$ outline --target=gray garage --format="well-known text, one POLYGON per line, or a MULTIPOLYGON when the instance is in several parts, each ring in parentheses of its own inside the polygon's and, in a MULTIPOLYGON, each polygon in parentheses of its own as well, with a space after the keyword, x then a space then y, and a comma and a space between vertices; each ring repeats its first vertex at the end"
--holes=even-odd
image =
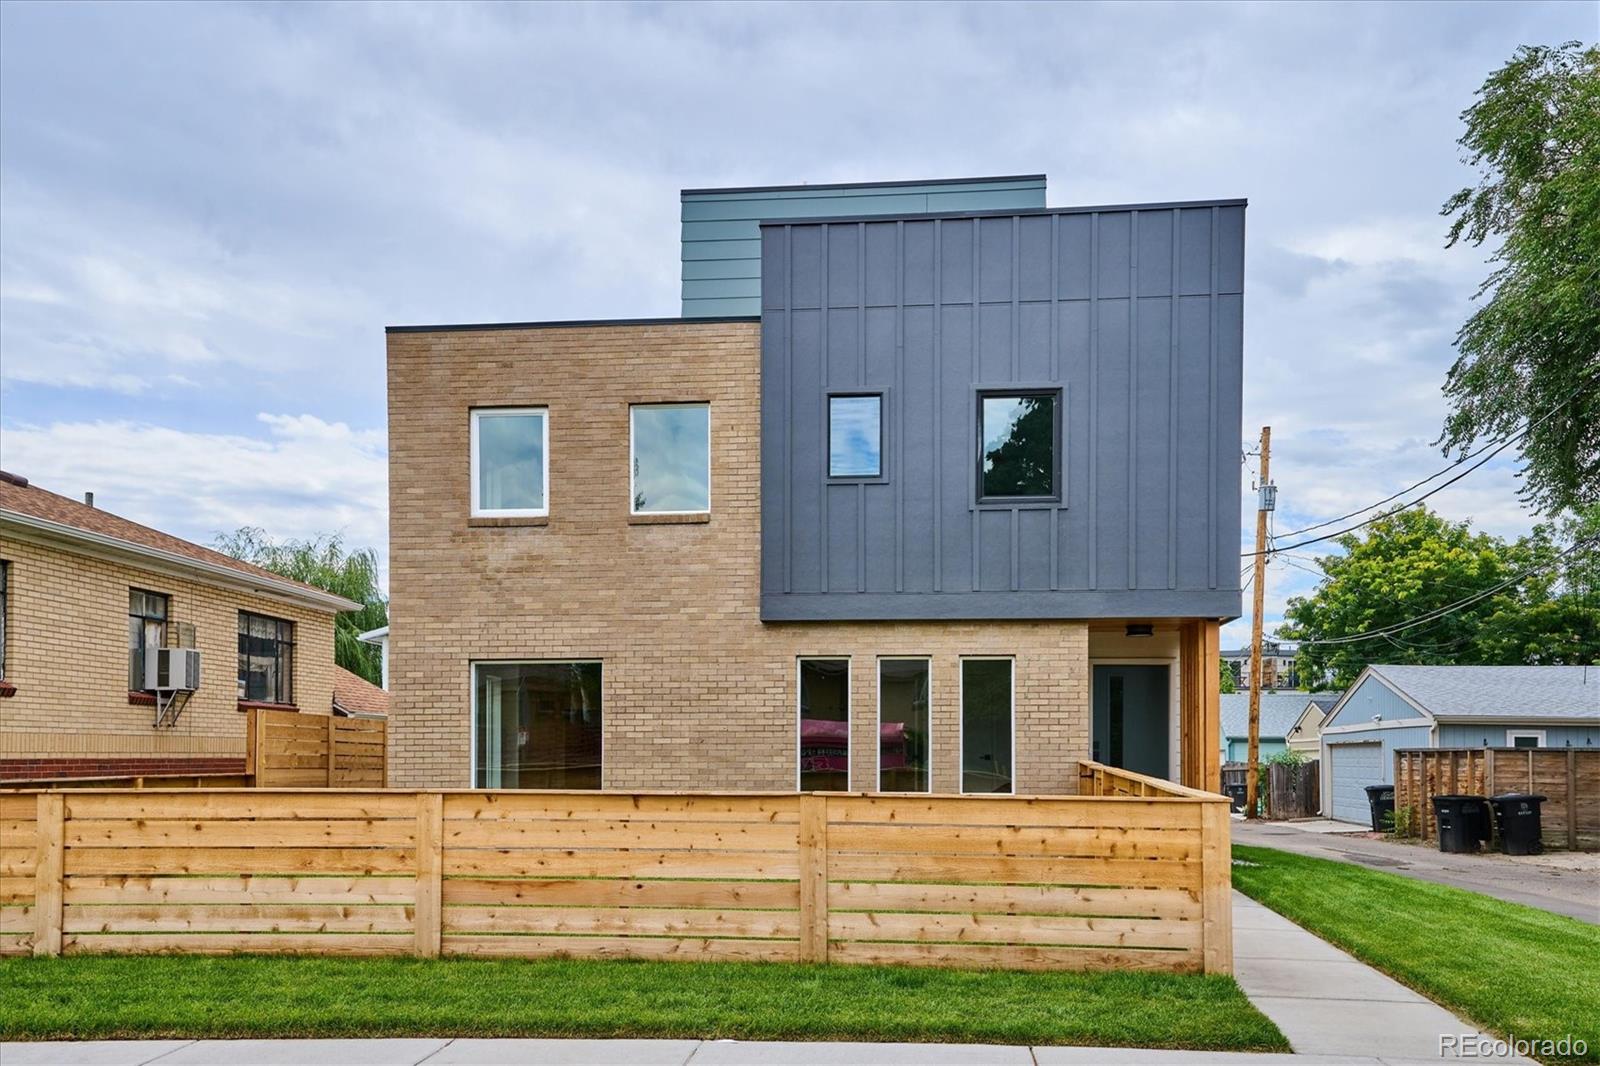
POLYGON ((1367 799, 1364 789, 1367 785, 1387 781, 1391 775, 1383 773, 1382 759, 1383 745, 1375 741, 1328 745, 1329 759, 1328 777, 1330 805, 1329 810, 1331 818, 1354 822, 1367 822, 1370 816, 1367 799))

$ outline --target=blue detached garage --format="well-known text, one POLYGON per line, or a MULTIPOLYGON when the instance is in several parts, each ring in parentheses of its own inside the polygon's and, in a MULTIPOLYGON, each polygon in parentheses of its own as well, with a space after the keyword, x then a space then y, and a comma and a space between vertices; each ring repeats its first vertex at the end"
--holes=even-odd
POLYGON ((1600 748, 1600 666, 1415 666, 1373 665, 1366 668, 1330 712, 1321 729, 1321 783, 1325 815, 1341 821, 1369 822, 1368 785, 1393 784, 1395 750, 1405 748, 1496 747, 1551 747, 1600 748))

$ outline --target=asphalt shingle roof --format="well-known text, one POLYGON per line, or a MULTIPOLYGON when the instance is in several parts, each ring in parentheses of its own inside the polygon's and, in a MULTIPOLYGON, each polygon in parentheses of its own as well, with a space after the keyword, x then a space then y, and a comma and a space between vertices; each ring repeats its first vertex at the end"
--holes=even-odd
MULTIPOLYGON (((1283 739, 1305 708, 1310 694, 1303 691, 1276 691, 1261 693, 1259 737, 1283 739)), ((1221 697, 1220 713, 1223 738, 1244 738, 1248 736, 1248 715, 1249 693, 1223 693, 1221 697)))
POLYGON ((1600 666, 1449 666, 1373 665, 1370 670, 1437 717, 1564 718, 1600 720, 1600 666))

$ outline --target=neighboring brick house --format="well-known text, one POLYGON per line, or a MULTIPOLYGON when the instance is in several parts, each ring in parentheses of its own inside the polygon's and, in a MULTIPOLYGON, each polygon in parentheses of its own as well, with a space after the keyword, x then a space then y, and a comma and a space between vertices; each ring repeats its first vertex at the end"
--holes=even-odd
POLYGON ((696 219, 783 217, 727 253, 760 296, 760 316, 389 328, 388 337, 391 559, 389 781, 396 786, 1072 793, 1087 757, 1214 789, 1218 756, 1218 622, 1238 615, 1243 216, 1242 201, 1063 210, 1027 209, 840 219, 804 218, 806 190, 695 190, 696 219))
POLYGON ((358 604, 29 484, 25 478, 0 472, 0 778, 6 781, 73 778, 243 774, 248 707, 283 706, 328 715, 334 707, 333 627, 335 614, 358 604), (198 648, 201 683, 191 694, 157 694, 144 688, 145 660, 162 647, 198 648))

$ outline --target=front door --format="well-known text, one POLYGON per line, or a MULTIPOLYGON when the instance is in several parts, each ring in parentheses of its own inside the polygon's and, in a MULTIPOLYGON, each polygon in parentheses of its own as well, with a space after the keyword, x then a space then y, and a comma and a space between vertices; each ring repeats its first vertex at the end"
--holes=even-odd
POLYGON ((1167 778, 1169 773, 1170 709, 1169 667, 1164 665, 1096 665, 1093 669, 1093 717, 1091 739, 1091 758, 1101 763, 1160 778, 1167 778))

